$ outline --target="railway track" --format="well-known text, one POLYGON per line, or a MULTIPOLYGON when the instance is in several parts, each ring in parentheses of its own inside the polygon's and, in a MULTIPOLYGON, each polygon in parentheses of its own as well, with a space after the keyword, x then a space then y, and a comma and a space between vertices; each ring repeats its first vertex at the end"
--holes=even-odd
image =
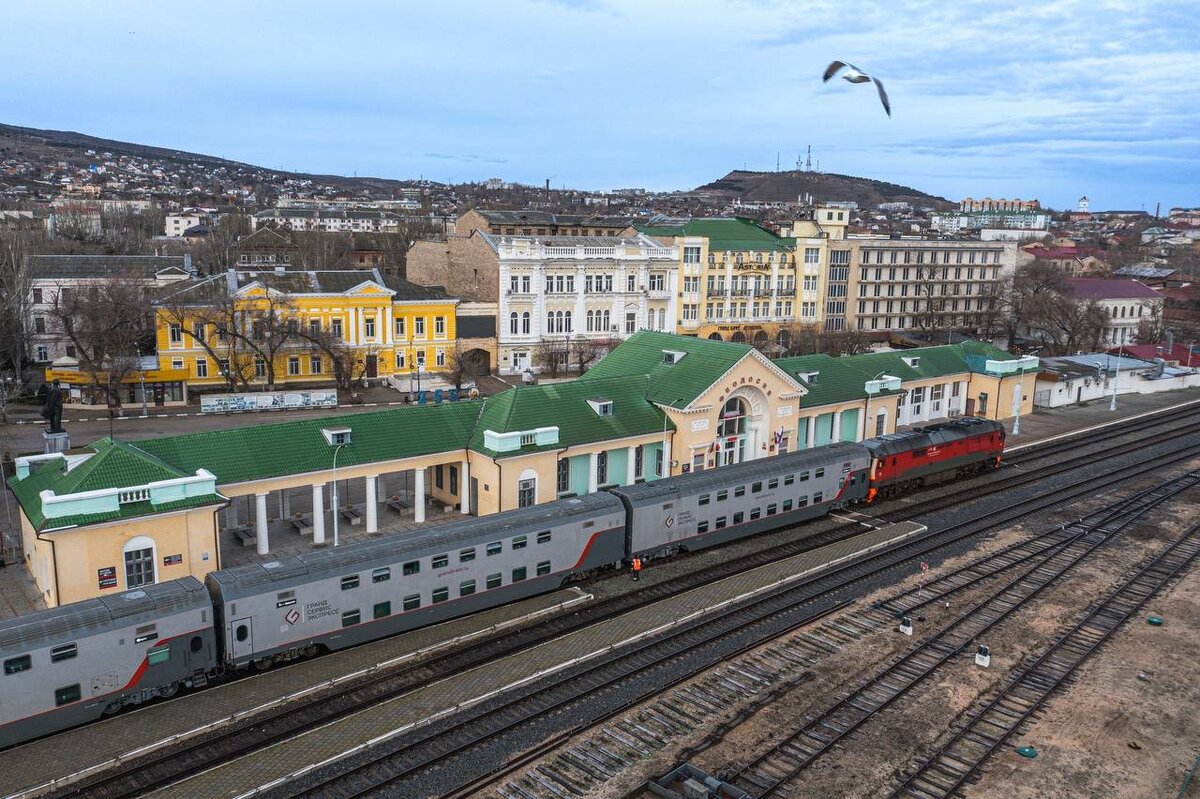
POLYGON ((1050 697, 1068 683, 1078 668, 1104 645, 1114 633, 1170 582, 1187 570, 1200 554, 1200 525, 1194 525, 1138 568, 1117 587, 1092 607, 1083 619, 1061 634, 1048 650, 1015 670, 999 694, 970 714, 934 752, 912 770, 891 796, 933 799, 952 796, 975 777, 988 758, 1003 746, 1050 697))
POLYGON ((1068 536, 1039 557, 1033 558, 1019 575, 921 642, 918 646, 772 748, 726 779, 757 798, 776 794, 824 754, 951 661, 958 658, 973 643, 1024 606, 1156 506, 1184 490, 1200 484, 1200 473, 1191 473, 1137 496, 1093 523, 1076 523, 1063 530, 1068 536))
MULTIPOLYGON (((401 795, 411 791, 410 782, 436 769, 439 775, 457 774, 467 763, 476 764, 479 757, 471 757, 518 728, 553 717, 582 701, 595 703, 634 692, 637 696, 617 703, 624 707, 657 694, 664 686, 657 672, 668 665, 690 675, 728 658, 732 641, 750 639, 741 650, 772 640, 834 607, 846 588, 982 531, 1035 511, 1036 507, 1027 506, 953 526, 763 598, 751 601, 719 617, 698 620, 665 633, 662 638, 633 644, 629 649, 549 677, 520 696, 505 697, 485 707, 471 708, 451 723, 424 727, 416 733, 381 743, 366 752, 297 777, 271 792, 271 796, 362 795, 401 795)), ((1035 505, 1045 508, 1130 478, 1126 475, 1099 478, 1041 498, 1035 505)), ((1144 474, 1163 468, 1163 459, 1141 467, 1144 474)), ((1194 457, 1200 449, 1194 446, 1176 455, 1182 459, 1194 457)), ((1071 547, 1082 535, 1057 548, 1075 554, 1071 547)), ((435 793, 447 793, 443 785, 435 793)))
MULTIPOLYGON (((82 780, 55 793, 59 797, 126 797, 176 782, 220 762, 269 746, 444 676, 466 670, 661 599, 835 542, 862 528, 854 522, 799 540, 792 540, 764 551, 733 558, 684 576, 646 585, 641 590, 595 603, 573 613, 518 631, 477 642, 467 648, 341 687, 334 696, 319 697, 305 708, 285 707, 191 741, 180 747, 165 748, 82 780)), ((955 506, 967 495, 976 500, 984 493, 999 493, 1074 469, 1108 453, 1120 452, 1129 445, 1109 442, 1104 448, 1035 472, 1010 474, 958 492, 917 503, 882 502, 878 510, 899 521, 955 506)), ((1198 412, 1188 409, 1140 420, 1135 432, 1196 417, 1198 412)), ((1200 430, 1200 422, 1163 431, 1140 440, 1139 446, 1152 446, 1200 430)), ((1053 454, 1096 445, 1097 439, 1084 438, 1054 443, 1053 454)), ((1022 454, 1022 463, 1045 456, 1032 452, 1022 454)))

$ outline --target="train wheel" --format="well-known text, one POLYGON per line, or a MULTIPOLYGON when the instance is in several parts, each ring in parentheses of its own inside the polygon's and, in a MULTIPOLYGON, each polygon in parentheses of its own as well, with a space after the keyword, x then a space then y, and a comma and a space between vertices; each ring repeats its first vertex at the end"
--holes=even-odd
POLYGON ((180 684, 176 682, 169 685, 158 688, 158 693, 160 697, 169 699, 175 696, 179 692, 180 684))
POLYGON ((271 660, 267 658, 261 658, 254 661, 254 666, 257 671, 264 672, 271 668, 272 664, 271 660))

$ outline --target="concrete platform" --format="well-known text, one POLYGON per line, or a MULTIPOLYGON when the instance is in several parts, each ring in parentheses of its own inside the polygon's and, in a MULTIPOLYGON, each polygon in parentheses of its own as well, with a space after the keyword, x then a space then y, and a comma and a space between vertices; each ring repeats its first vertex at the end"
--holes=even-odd
POLYGON ((834 565, 905 540, 927 529, 922 525, 906 522, 872 530, 833 544, 677 596, 423 688, 332 723, 285 743, 211 770, 186 781, 150 794, 157 799, 203 797, 238 797, 262 787, 276 785, 461 708, 466 707, 632 641, 661 632, 721 606, 814 575, 834 565))
POLYGON ((27 744, 0 753, 0 797, 34 796, 47 790, 57 782, 68 782, 118 761, 226 723, 236 717, 250 715, 379 668, 406 660, 508 627, 513 627, 591 600, 591 595, 572 587, 477 614, 209 688, 27 744))

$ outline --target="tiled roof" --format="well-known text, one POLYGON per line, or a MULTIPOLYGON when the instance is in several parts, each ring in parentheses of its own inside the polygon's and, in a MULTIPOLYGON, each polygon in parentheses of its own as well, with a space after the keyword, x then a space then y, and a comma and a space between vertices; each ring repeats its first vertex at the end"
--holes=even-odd
POLYGON ((1161 299, 1161 295, 1153 289, 1135 280, 1114 280, 1095 278, 1076 278, 1070 280, 1070 285, 1075 295, 1083 299, 1161 299))
POLYGON ((31 277, 38 279, 74 279, 101 278, 119 275, 134 275, 149 278, 166 269, 174 269, 185 273, 186 262, 184 256, 126 256, 104 255, 30 255, 28 259, 31 277))
POLYGON ((579 382, 585 382, 645 375, 650 378, 645 396, 652 402, 677 408, 685 408, 753 349, 749 345, 703 339, 649 331, 640 331, 616 347, 580 378, 579 382), (677 364, 665 364, 663 350, 684 351, 686 356, 677 364))
POLYGON ((413 300, 456 300, 453 296, 448 293, 443 286, 423 286, 395 276, 383 274, 381 275, 384 285, 395 292, 394 299, 398 301, 413 300))
POLYGON ((492 224, 535 224, 614 228, 631 226, 635 218, 628 216, 617 216, 562 214, 531 210, 473 209, 492 224))
POLYGON ((59 496, 102 489, 139 486, 154 482, 187 476, 195 472, 185 472, 127 443, 103 437, 89 446, 95 453, 65 472, 65 461, 41 465, 23 479, 11 478, 9 483, 30 523, 37 529, 58 528, 103 522, 190 507, 197 507, 224 501, 218 494, 211 494, 155 505, 148 502, 122 503, 117 511, 62 517, 47 520, 43 514, 40 493, 49 489, 59 496))
POLYGON ((379 411, 187 434, 138 442, 137 447, 188 472, 203 468, 214 474, 219 485, 331 469, 333 451, 320 432, 323 427, 350 428, 352 443, 340 450, 339 466, 349 466, 417 456, 465 448, 482 408, 481 401, 460 401, 441 405, 409 406, 379 411))
POLYGON ((471 440, 470 449, 489 454, 495 454, 485 446, 484 432, 532 431, 539 427, 556 426, 560 429, 558 442, 540 447, 525 446, 513 455, 654 433, 674 429, 661 410, 646 398, 648 379, 643 377, 622 377, 608 379, 578 380, 556 384, 516 387, 488 399, 471 440), (599 416, 587 400, 607 400, 612 402, 612 416, 599 416))
POLYGON ((654 225, 638 225, 637 230, 645 235, 657 237, 669 237, 684 236, 708 238, 710 252, 739 251, 791 251, 795 245, 795 239, 782 238, 760 226, 752 220, 739 217, 727 218, 702 218, 692 219, 681 225, 658 226, 654 225))
POLYGON ((837 358, 824 354, 816 354, 775 360, 777 366, 798 379, 806 386, 808 392, 801 400, 801 407, 812 407, 861 399, 867 395, 863 388, 867 381, 875 377, 878 372, 866 372, 852 363, 852 356, 837 358), (806 380, 799 375, 817 373, 817 377, 806 380))

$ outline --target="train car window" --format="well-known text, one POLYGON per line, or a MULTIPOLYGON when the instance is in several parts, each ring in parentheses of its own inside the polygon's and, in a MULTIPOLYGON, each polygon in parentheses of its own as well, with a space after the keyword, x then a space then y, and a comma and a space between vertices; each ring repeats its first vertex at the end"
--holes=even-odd
POLYGON ((810 473, 806 471, 805 472, 801 472, 799 478, 801 482, 808 481, 810 478, 810 473))
POLYGON ((818 468, 814 470, 814 477, 819 479, 825 475, 825 470, 822 466, 822 468, 818 468))
POLYGON ((727 525, 727 517, 722 516, 717 518, 715 522, 715 529, 724 529, 727 525))
POLYGON ((718 501, 725 501, 728 497, 728 490, 722 490, 717 492, 716 499, 718 501))
POLYGON ((779 481, 777 478, 773 478, 768 481, 768 489, 775 489, 779 486, 779 481))
POLYGON ((440 587, 435 589, 432 594, 432 601, 434 604, 443 602, 448 600, 449 596, 449 587, 440 587))
POLYGON ((762 481, 753 482, 752 489, 753 493, 758 493, 762 491, 762 481))
POLYGON ((769 504, 766 509, 767 516, 772 516, 776 514, 777 510, 777 504, 769 504))
POLYGON ((25 655, 9 659, 4 661, 4 674, 10 675, 30 670, 32 664, 30 655, 25 655))
POLYGON ((522 567, 513 568, 512 573, 512 582, 514 583, 526 580, 526 567, 522 567))
POLYGON ((522 549, 527 546, 527 536, 517 536, 512 539, 512 546, 511 544, 513 550, 522 549))
POLYGON ((698 499, 698 505, 705 505, 709 504, 710 500, 710 494, 701 494, 698 499))
POLYGON ((164 644, 159 646, 152 648, 147 651, 147 661, 148 665, 155 665, 170 661, 170 644, 164 644))
POLYGON ((405 596, 403 600, 403 609, 406 611, 412 611, 420 608, 421 604, 421 599, 419 594, 405 596))
MULTIPOLYGON (((373 569, 371 577, 373 583, 378 583, 390 580, 390 568, 388 567, 373 569)), ((411 574, 419 571, 419 563, 413 562, 404 565, 404 574, 411 574), (410 566, 417 566, 412 571, 408 570, 410 566)))
POLYGON ((795 474, 789 474, 784 476, 784 485, 790 485, 794 484, 795 480, 795 474))
POLYGON ((502 586, 502 575, 498 572, 493 574, 489 574, 486 579, 486 586, 488 590, 496 589, 502 586))
POLYGON ((809 502, 809 498, 807 496, 803 496, 798 498, 797 502, 797 506, 801 508, 808 506, 809 502))
POLYGON ((249 636, 249 629, 248 625, 240 625, 236 628, 235 637, 238 642, 245 642, 249 636))
POLYGON ((402 565, 402 574, 405 576, 413 575, 420 572, 420 561, 410 561, 412 562, 407 562, 402 565))
POLYGON ((551 531, 542 531, 537 534, 536 540, 538 544, 543 544, 551 542, 552 538, 552 534, 551 531))
POLYGON ((761 509, 756 507, 750 510, 749 516, 750 520, 755 520, 761 518, 761 509))
POLYGON ((705 520, 698 522, 697 527, 697 534, 700 534, 708 532, 709 526, 709 521, 705 520))
POLYGON ((431 563, 432 568, 442 568, 448 566, 449 558, 448 554, 433 555, 431 563))
MULTIPOLYGON (((746 491, 746 486, 737 486, 734 491, 734 496, 739 497, 744 496, 746 491)), ((754 484, 757 486, 758 484, 754 484)))
POLYGON ((823 493, 819 492, 813 495, 813 504, 820 504, 823 500, 823 493))
POLYGON ((793 508, 793 501, 789 499, 783 501, 782 506, 782 512, 790 512, 793 508))
POLYGON ((494 542, 486 544, 486 555, 491 556, 502 553, 502 542, 494 542))
POLYGON ((350 611, 346 611, 342 613, 342 628, 353 626, 360 623, 361 618, 359 609, 355 609, 350 611))
POLYGON ((51 664, 77 657, 77 645, 73 643, 52 647, 50 653, 50 658, 51 664))
POLYGON ((56 706, 61 706, 81 700, 81 688, 80 684, 72 685, 56 689, 54 693, 56 706))
POLYGON ((377 620, 389 616, 391 612, 391 605, 390 601, 379 602, 373 605, 373 618, 377 620))
POLYGON ((582 528, 586 529, 594 527, 595 523, 594 519, 583 523, 582 528))
POLYGON ((540 576, 549 574, 551 570, 551 561, 542 561, 537 564, 536 569, 536 574, 540 576))
POLYGON ((744 512, 739 512, 733 513, 733 524, 741 524, 744 520, 744 512))
POLYGON ((190 641, 189 647, 192 653, 199 653, 203 648, 203 641, 201 636, 193 636, 190 641))
POLYGON ((467 596, 475 593, 476 585, 474 580, 467 580, 460 583, 460 596, 467 596))
POLYGON ((360 581, 359 575, 354 575, 350 576, 341 577, 341 590, 351 590, 359 587, 360 581))
POLYGON ((460 563, 463 563, 475 560, 476 556, 476 552, 474 548, 460 549, 459 556, 460 563))

